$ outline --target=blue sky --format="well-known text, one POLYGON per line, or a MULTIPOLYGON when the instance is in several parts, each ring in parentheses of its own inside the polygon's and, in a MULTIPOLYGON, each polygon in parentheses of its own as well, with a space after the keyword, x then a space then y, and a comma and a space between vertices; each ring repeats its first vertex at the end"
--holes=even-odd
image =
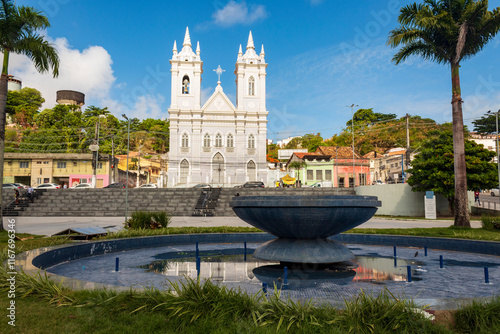
MULTIPOLYGON (((221 0, 164 1, 154 0, 143 2, 123 0, 18 0, 16 4, 32 6, 44 11, 52 24, 45 34, 58 48, 61 58, 60 78, 52 79, 50 75, 39 75, 24 57, 11 57, 10 73, 23 79, 23 86, 40 89, 47 101, 44 107, 52 107, 55 102, 55 91, 62 89, 78 90, 86 94, 86 104, 109 108, 112 113, 118 116, 124 113, 137 118, 167 118, 170 101, 170 60, 174 40, 181 46, 188 25, 193 43, 200 42, 203 65, 202 86, 204 100, 212 94, 216 86, 217 76, 213 71, 219 65, 226 70, 221 79, 224 90, 231 100, 235 102, 234 69, 239 45, 245 46, 251 29, 257 52, 264 43, 267 65, 267 80, 268 138, 281 139, 291 136, 320 132, 325 138, 341 131, 352 114, 348 105, 355 104, 362 108, 374 108, 375 112, 418 115, 432 118, 441 123, 451 120, 451 75, 448 67, 414 58, 397 67, 390 61, 395 51, 386 45, 388 33, 397 26, 397 17, 400 7, 413 2, 400 0, 378 1, 363 0, 353 1, 316 0, 263 1, 221 0)), ((497 36, 482 52, 462 64, 461 75, 465 123, 469 124, 487 111, 500 109, 500 71, 499 67, 500 37, 497 36)), ((499 6, 500 1, 490 1, 490 7, 499 6)))

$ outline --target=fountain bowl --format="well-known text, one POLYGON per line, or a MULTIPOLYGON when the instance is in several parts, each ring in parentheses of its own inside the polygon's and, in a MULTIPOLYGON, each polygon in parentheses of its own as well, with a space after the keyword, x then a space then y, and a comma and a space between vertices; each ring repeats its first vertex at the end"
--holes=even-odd
POLYGON ((360 225, 369 220, 376 212, 382 203, 374 196, 340 195, 292 195, 288 196, 236 196, 231 200, 230 205, 238 217, 253 226, 280 238, 295 239, 323 239, 344 232, 360 225))

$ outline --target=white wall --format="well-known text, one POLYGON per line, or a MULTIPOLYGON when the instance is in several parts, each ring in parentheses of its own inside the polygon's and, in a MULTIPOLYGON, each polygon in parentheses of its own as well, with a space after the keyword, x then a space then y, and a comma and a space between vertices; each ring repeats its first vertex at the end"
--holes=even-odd
MULTIPOLYGON (((400 216, 425 217, 424 201, 425 192, 412 192, 411 187, 407 184, 384 184, 386 185, 363 186, 355 188, 357 195, 373 196, 377 196, 382 203, 382 206, 377 211, 376 215, 400 216)), ((437 194, 436 199, 437 214, 440 215, 451 216, 447 199, 441 195, 437 194)), ((474 202, 473 192, 468 191, 469 209, 474 202)))

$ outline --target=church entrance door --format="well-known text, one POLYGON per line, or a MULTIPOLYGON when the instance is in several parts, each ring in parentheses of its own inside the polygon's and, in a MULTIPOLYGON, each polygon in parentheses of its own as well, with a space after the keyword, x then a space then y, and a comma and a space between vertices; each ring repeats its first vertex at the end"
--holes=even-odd
POLYGON ((184 159, 181 163, 180 166, 180 178, 179 183, 182 184, 187 184, 187 181, 189 173, 189 163, 188 161, 184 159))
POLYGON ((249 182, 251 182, 256 181, 256 166, 254 162, 253 161, 249 161, 247 164, 247 174, 249 182))
POLYGON ((213 157, 212 162, 212 184, 217 185, 223 185, 224 181, 224 176, 225 168, 224 163, 225 161, 223 156, 219 153, 218 153, 213 157))

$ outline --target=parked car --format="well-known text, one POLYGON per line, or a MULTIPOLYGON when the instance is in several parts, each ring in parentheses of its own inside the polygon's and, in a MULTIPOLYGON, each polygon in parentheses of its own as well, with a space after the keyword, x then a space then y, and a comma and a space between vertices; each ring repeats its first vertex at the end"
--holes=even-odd
POLYGON ((44 183, 39 185, 35 187, 33 188, 35 189, 59 189, 62 187, 58 184, 52 183, 44 183))
POLYGON ((76 189, 89 188, 93 188, 92 185, 93 184, 87 183, 81 183, 77 185, 70 188, 71 189, 76 189))
POLYGON ((212 187, 208 184, 205 184, 201 183, 203 184, 198 184, 192 187, 195 188, 210 188, 212 187))
POLYGON ((495 189, 491 189, 491 196, 499 196, 499 188, 493 188, 495 189))
POLYGON ((373 180, 372 185, 382 185, 386 183, 384 183, 380 180, 376 180, 378 181, 374 181, 373 180))
POLYGON ((139 187, 140 188, 157 188, 159 187, 155 184, 151 183, 147 184, 144 184, 139 187))
POLYGON ((24 188, 18 184, 14 183, 6 183, 8 184, 3 184, 3 189, 16 189, 20 190, 24 188))
POLYGON ((106 188, 126 188, 126 185, 123 183, 113 183, 109 184, 110 185, 103 187, 106 188))
POLYGON ((330 181, 320 181, 322 182, 317 182, 310 186, 311 187, 331 187, 329 188, 333 187, 333 183, 330 181))
POLYGON ((241 186, 244 188, 264 188, 265 186, 263 182, 261 181, 254 181, 252 182, 247 182, 241 186))

